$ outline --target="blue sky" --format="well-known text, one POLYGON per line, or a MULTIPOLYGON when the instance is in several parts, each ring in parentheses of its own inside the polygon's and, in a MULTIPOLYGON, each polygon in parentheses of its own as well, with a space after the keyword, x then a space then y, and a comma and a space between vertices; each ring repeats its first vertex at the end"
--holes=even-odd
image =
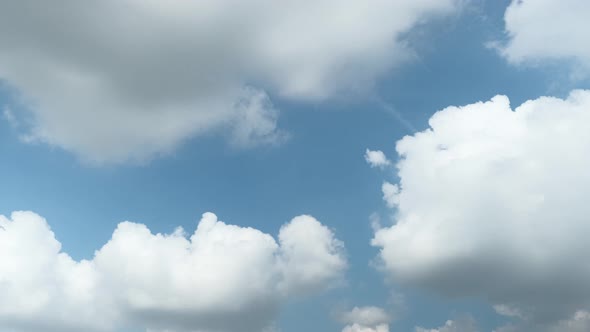
MULTIPOLYGON (((339 331, 349 324, 355 331, 353 319, 341 318, 354 307, 379 307, 387 313, 390 331, 414 331, 418 327, 448 331, 468 331, 466 327, 444 328, 445 321, 476 321, 480 331, 492 331, 513 322, 511 328, 557 328, 576 312, 585 312, 588 303, 584 298, 565 308, 555 309, 554 321, 536 320, 536 306, 529 301, 497 294, 483 286, 477 291, 441 286, 407 266, 396 265, 393 256, 380 256, 380 250, 389 244, 370 245, 376 231, 371 227, 371 215, 379 217, 385 230, 403 218, 395 208, 388 208, 382 198, 381 187, 383 181, 398 183, 403 176, 401 196, 429 188, 411 168, 399 173, 397 167, 371 168, 364 159, 365 149, 382 150, 395 165, 399 159, 394 146, 404 136, 427 130, 429 118, 436 112, 452 105, 466 105, 489 100, 496 95, 507 95, 512 108, 545 95, 566 99, 572 90, 590 88, 586 73, 590 54, 567 49, 562 56, 535 54, 519 62, 486 45, 493 41, 508 43, 514 39, 506 31, 505 12, 511 1, 448 1, 448 8, 436 8, 417 22, 397 29, 393 37, 403 39, 410 49, 409 56, 398 58, 397 49, 383 54, 396 57, 395 64, 378 66, 360 92, 313 94, 293 91, 265 77, 273 75, 274 67, 262 75, 244 78, 263 91, 278 113, 274 129, 287 133, 289 139, 264 143, 232 144, 232 131, 223 125, 202 131, 192 130, 161 149, 151 150, 137 160, 108 152, 110 145, 97 150, 68 141, 76 136, 62 136, 63 129, 79 125, 65 116, 50 118, 64 106, 64 114, 83 111, 78 107, 94 100, 85 101, 83 90, 73 103, 55 101, 68 96, 31 84, 15 60, 0 56, 0 67, 10 66, 10 70, 0 70, 3 86, 0 95, 0 104, 17 117, 11 122, 6 115, 0 123, 0 185, 0 213, 9 219, 12 211, 32 211, 46 219, 64 251, 75 260, 90 259, 109 239, 119 223, 128 220, 146 225, 154 233, 171 233, 180 225, 191 235, 203 213, 211 211, 228 224, 254 228, 276 237, 282 226, 298 215, 310 215, 329 228, 344 245, 343 257, 349 267, 337 277, 304 296, 289 296, 281 302, 271 320, 280 331, 339 331), (507 304, 516 311, 533 308, 530 315, 502 315, 494 306, 507 304)), ((31 59, 43 59, 44 45, 37 48, 16 47, 7 33, 0 33, 0 52, 38 52, 31 59)), ((10 331, 26 331, 29 321, 20 321, 0 304, 0 319, 10 331)), ((131 319, 128 323, 115 324, 117 329, 158 329, 139 319, 131 319)), ((359 71, 351 70, 346 76, 320 80, 321 84, 340 84, 340 80, 356 80, 359 71)), ((115 129, 94 132, 88 127, 80 127, 97 140, 109 141, 98 134, 116 137, 115 129)), ((157 146, 158 137, 130 147, 131 156, 144 146, 157 146)), ((560 146, 558 137, 556 150, 570 148, 573 155, 586 145, 582 136, 579 145, 560 146)), ((118 122, 117 111, 125 109, 125 104, 116 110, 94 109, 87 111, 114 114, 108 121, 118 122)), ((448 270, 434 263, 425 270, 436 275, 446 275, 448 270)), ((457 269, 476 270, 469 257, 457 262, 457 269)), ((570 166, 566 160, 563 166, 575 175, 582 163, 573 158, 570 166)), ((581 1, 570 0, 586 18, 590 8, 581 1)), ((204 40, 218 38, 218 44, 232 43, 232 39, 205 34, 204 40)), ((16 34, 17 38, 31 38, 30 45, 35 45, 35 32, 16 34)), ((565 222, 578 223, 577 214, 563 216, 565 222)), ((486 254, 491 248, 472 248, 471 254, 486 254)), ((412 160, 416 147, 410 147, 407 154, 408 166, 412 160)), ((39 76, 49 86, 57 76, 39 76)), ((449 190, 449 195, 460 203, 464 197, 449 190)), ((8 252, 20 260, 28 260, 26 254, 8 252)), ((584 191, 574 191, 572 201, 583 196, 584 191)), ((407 205, 398 209, 421 215, 407 205)), ((56 45, 73 41, 55 37, 56 45)), ((287 73, 279 79, 287 81, 296 74, 287 73)), ((395 253, 406 242, 392 244, 395 253)), ((186 329, 201 332, 199 323, 186 329)), ((470 237, 469 227, 464 235, 455 234, 457 238, 470 237)), ((489 125, 502 134, 504 126, 489 125)), ((590 30, 588 24, 571 30, 590 30)), ((410 260, 418 262, 422 256, 408 256, 410 260)), ((31 63, 32 72, 43 69, 31 63)), ((429 173, 429 164, 418 170, 429 173)), ((85 24, 75 19, 67 24, 85 24)), ((472 164, 457 164, 459 170, 472 164)), ((524 154, 522 161, 535 159, 524 154)), ((402 19, 391 13, 391 20, 402 19)), ((275 135, 264 131, 264 138, 275 135)), ((554 310, 544 306, 540 312, 554 310)), ((516 224, 508 216, 508 225, 516 224)), ((548 284, 559 276, 550 276, 548 284)), ((489 208, 483 201, 481 210, 489 208)), ((167 116, 178 116, 172 110, 167 116)))

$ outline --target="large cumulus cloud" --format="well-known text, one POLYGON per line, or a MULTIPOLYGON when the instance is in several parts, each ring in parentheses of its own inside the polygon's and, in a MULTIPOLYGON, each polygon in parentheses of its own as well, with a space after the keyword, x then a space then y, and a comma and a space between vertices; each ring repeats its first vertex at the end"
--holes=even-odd
POLYGON ((43 218, 31 212, 14 212, 9 219, 0 215, 0 324, 11 331, 112 331, 123 326, 134 326, 158 330, 191 331, 261 331, 272 323, 282 302, 293 296, 299 296, 322 290, 339 281, 347 264, 342 252, 343 246, 329 229, 310 216, 298 216, 282 227, 277 241, 271 236, 255 229, 224 224, 212 213, 204 214, 195 232, 189 236, 180 228, 171 234, 153 234, 145 225, 129 222, 120 223, 108 243, 98 250, 92 260, 75 261, 61 250, 61 246, 43 218))
MULTIPOLYGON (((480 102, 462 107, 449 107, 433 115, 429 122, 431 128, 404 138, 397 143, 399 183, 386 185, 390 189, 386 198, 395 209, 395 225, 377 230, 372 243, 381 249, 380 254, 384 269, 399 281, 453 296, 475 296, 490 301, 501 314, 538 326, 553 326, 590 309, 590 264, 586 256, 590 250, 590 206, 587 201, 590 194, 590 130, 590 91, 576 90, 565 99, 543 97, 528 101, 512 110, 506 96, 497 96, 486 102, 480 102)), ((584 320, 578 319, 575 324, 581 325, 584 320)))
POLYGON ((409 48, 401 35, 432 15, 448 13, 456 7, 457 0, 285 1, 257 0, 249 1, 207 0, 173 1, 147 0, 103 1, 87 4, 72 0, 60 0, 49 5, 30 0, 0 2, 0 78, 15 91, 14 97, 30 112, 30 116, 21 116, 28 128, 22 135, 28 141, 48 143, 72 151, 88 161, 98 163, 141 160, 170 151, 183 140, 224 128, 230 133, 230 141, 237 145, 274 144, 284 139, 284 133, 277 129, 277 111, 272 105, 267 92, 298 100, 321 100, 346 92, 370 89, 375 79, 409 56, 409 48))

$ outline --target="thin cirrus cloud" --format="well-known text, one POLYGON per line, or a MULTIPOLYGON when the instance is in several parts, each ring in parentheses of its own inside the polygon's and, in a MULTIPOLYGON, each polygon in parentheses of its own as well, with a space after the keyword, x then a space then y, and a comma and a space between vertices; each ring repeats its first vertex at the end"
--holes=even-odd
POLYGON ((71 0, 62 0, 49 7, 30 0, 0 3, 0 79, 17 91, 17 99, 30 114, 27 128, 20 133, 26 141, 46 143, 73 152, 86 161, 98 164, 145 160, 172 151, 183 140, 221 130, 228 133, 230 143, 245 146, 280 143, 287 137, 277 126, 278 111, 272 104, 269 93, 295 100, 326 100, 344 92, 369 90, 375 80, 412 54, 402 35, 431 16, 448 14, 458 7, 458 0, 289 1, 278 3, 268 0, 259 0, 243 2, 211 0, 169 1, 109 0, 86 4, 71 0))
POLYGON ((590 28, 590 22, 587 18, 590 14, 590 2, 583 0, 567 0, 563 1, 541 0, 513 0, 505 12, 505 27, 508 38, 507 43, 500 47, 500 52, 512 63, 538 63, 548 60, 574 60, 581 64, 587 74, 590 69, 590 46, 587 42, 587 32, 590 28))
POLYGON ((10 218, 0 217, 0 325, 13 331, 113 331, 126 326, 142 327, 154 331, 247 331, 258 332, 271 325, 282 303, 291 297, 302 296, 331 287, 340 280, 347 264, 343 254, 343 245, 329 229, 310 216, 303 215, 295 218, 281 228, 277 239, 256 229, 224 224, 212 213, 204 214, 195 232, 189 237, 180 227, 171 234, 154 234, 143 224, 124 222, 118 225, 111 238, 101 249, 97 250, 93 259, 76 261, 61 250, 61 246, 43 218, 33 212, 14 212, 10 218))
POLYGON ((590 267, 586 255, 590 248, 587 236, 590 232, 588 198, 590 194, 590 158, 587 152, 590 148, 590 90, 575 90, 565 99, 546 97, 530 100, 512 110, 506 96, 497 96, 488 101, 460 107, 449 107, 432 115, 429 129, 401 139, 396 146, 400 159, 397 163, 399 181, 385 198, 395 209, 395 225, 377 230, 371 243, 380 248, 380 256, 385 272, 399 282, 421 287, 444 295, 478 297, 489 301, 498 313, 516 320, 504 331, 567 331, 564 326, 587 326, 587 312, 590 307, 590 267))

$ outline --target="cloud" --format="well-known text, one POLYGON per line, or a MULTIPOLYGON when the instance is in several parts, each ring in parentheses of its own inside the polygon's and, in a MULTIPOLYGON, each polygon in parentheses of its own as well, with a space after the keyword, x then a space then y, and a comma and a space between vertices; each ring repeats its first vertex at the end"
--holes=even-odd
POLYGON ((235 105, 236 113, 232 128, 231 142, 236 146, 241 147, 252 147, 262 143, 267 145, 280 144, 288 138, 288 134, 277 128, 276 124, 278 120, 278 111, 273 106, 268 97, 265 93, 255 89, 248 89, 249 94, 240 100, 235 105))
POLYGON ((367 149, 366 150, 365 155, 365 159, 368 164, 373 168, 377 167, 382 169, 392 164, 391 163, 391 162, 382 151, 378 150, 374 151, 367 149))
POLYGON ((279 266, 284 279, 279 283, 280 289, 288 294, 303 294, 316 291, 337 280, 340 273, 346 267, 346 263, 342 255, 343 243, 335 239, 331 230, 321 224, 312 217, 303 215, 295 218, 288 224, 282 227, 279 234, 280 254, 279 266))
POLYGON ((541 0, 513 0, 505 12, 505 18, 506 32, 509 38, 506 44, 500 48, 501 53, 510 61, 514 63, 535 63, 545 60, 573 59, 590 69, 590 47, 586 41, 587 37, 585 32, 590 29, 590 23, 587 19, 590 9, 590 2, 583 0, 567 0, 563 1, 541 0))
POLYGON ((546 326, 573 316, 576 312, 589 310, 590 304, 590 266, 587 262, 590 206, 586 203, 590 193, 590 158, 587 152, 590 148, 590 90, 575 90, 565 99, 543 97, 528 101, 512 110, 507 97, 497 96, 488 101, 460 107, 449 107, 433 115, 429 122, 430 128, 397 141, 399 188, 389 201, 395 203, 395 225, 376 230, 372 244, 380 248, 380 259, 387 274, 399 281, 450 296, 481 297, 516 319, 520 317, 532 323, 546 326))
POLYGON ((351 311, 343 313, 340 318, 343 323, 347 324, 342 331, 345 332, 389 332, 389 326, 388 324, 391 320, 390 316, 386 313, 384 309, 377 307, 370 306, 368 307, 354 307, 351 311))
POLYGON ((444 325, 438 328, 432 329, 428 329, 421 327, 416 327, 414 332, 478 332, 477 325, 475 321, 472 317, 468 316, 464 317, 454 320, 450 320, 446 321, 444 325))
POLYGON ((32 0, 14 2, 2 2, 0 9, 0 78, 19 92, 19 99, 32 115, 28 135, 31 141, 44 142, 73 152, 89 162, 107 163, 143 160, 169 152, 186 139, 222 130, 233 131, 230 140, 237 145, 274 144, 283 137, 277 130, 277 111, 268 101, 268 92, 294 100, 323 100, 345 93, 369 90, 375 80, 412 54, 402 36, 414 26, 433 16, 451 13, 457 5, 455 0, 292 1, 279 4, 270 0, 256 0, 247 2, 200 0, 163 2, 156 0, 101 1, 88 6, 73 0, 62 0, 51 9, 32 0))
POLYGON ((550 324, 541 325, 528 322, 505 325, 493 331, 495 332, 525 332, 529 331, 548 332, 582 332, 590 330, 590 313, 586 311, 578 311, 570 317, 550 324))
POLYGON ((387 324, 383 324, 372 327, 370 327, 358 324, 353 324, 345 327, 342 331, 343 332, 389 332, 389 327, 387 324))
POLYGON ((399 203, 398 199, 399 195, 399 186, 395 184, 391 184, 390 182, 384 182, 382 185, 383 200, 386 202, 387 206, 392 208, 398 205, 399 203))
POLYGON ((555 325, 550 327, 549 330, 551 332, 582 332, 590 330, 590 312, 586 311, 577 311, 571 318, 557 322, 555 325))
POLYGON ((7 123, 13 128, 15 128, 18 126, 18 122, 15 116, 13 111, 10 109, 12 108, 5 106, 2 112, 2 116, 7 123))
POLYGON ((342 251, 342 244, 329 229, 310 216, 298 216, 281 228, 277 241, 271 236, 255 229, 224 224, 212 213, 204 214, 195 232, 189 236, 179 227, 171 234, 153 234, 145 225, 129 222, 120 223, 109 241, 96 252, 92 260, 75 261, 61 250, 61 246, 43 218, 31 212, 15 212, 8 218, 0 216, 0 304, 0 325, 13 331, 111 331, 124 326, 133 326, 157 330, 192 331, 260 331, 272 323, 282 303, 291 297, 306 295, 329 287, 340 280, 347 264, 342 251))

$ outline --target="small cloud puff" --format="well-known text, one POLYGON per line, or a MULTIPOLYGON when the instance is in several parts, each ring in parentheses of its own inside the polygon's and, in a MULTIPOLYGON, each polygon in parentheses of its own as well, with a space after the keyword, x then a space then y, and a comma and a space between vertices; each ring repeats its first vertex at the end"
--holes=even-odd
POLYGON ((478 332, 477 324, 474 319, 470 316, 466 316, 455 320, 450 320, 446 321, 444 325, 440 327, 432 329, 428 329, 421 327, 416 327, 414 332, 478 332))
POLYGON ((348 324, 341 332, 389 332, 389 326, 388 324, 391 320, 390 315, 382 308, 371 306, 366 307, 356 307, 349 311, 342 314, 340 319, 343 323, 348 324))
POLYGON ((383 169, 386 167, 391 165, 391 162, 382 151, 378 150, 373 151, 373 150, 366 149, 365 156, 364 156, 367 163, 373 168, 379 168, 383 169))

